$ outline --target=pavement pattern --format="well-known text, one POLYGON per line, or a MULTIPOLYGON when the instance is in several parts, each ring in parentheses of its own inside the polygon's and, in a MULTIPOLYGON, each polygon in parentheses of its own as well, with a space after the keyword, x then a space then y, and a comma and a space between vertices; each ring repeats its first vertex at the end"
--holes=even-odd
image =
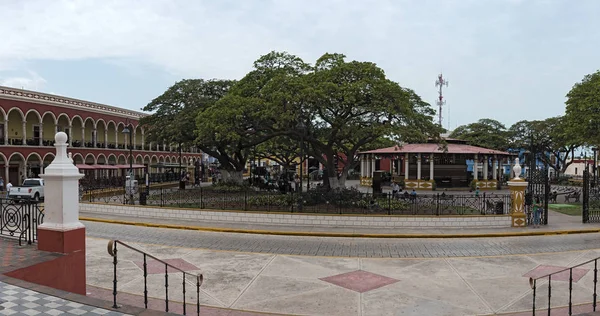
POLYGON ((78 303, 47 295, 34 291, 0 282, 0 315, 7 315, 22 316, 49 315, 53 316, 62 315, 103 315, 107 316, 124 315, 128 315, 125 314, 78 303))
MULTIPOLYGON (((529 276, 536 276, 600 257, 600 249, 537 254, 507 255, 480 257, 392 258, 367 258, 302 256, 223 251, 168 246, 136 242, 131 245, 162 259, 166 259, 192 273, 202 273, 204 277, 200 297, 203 307, 227 308, 255 312, 301 315, 490 315, 502 314, 517 315, 531 314, 532 292, 528 282, 529 276)), ((107 239, 87 238, 88 290, 94 296, 112 290, 112 259, 106 252, 107 239)), ((119 298, 125 295, 142 302, 144 288, 143 271, 140 267, 141 255, 122 247, 119 253, 117 269, 119 298)), ((574 269, 572 298, 578 313, 591 311, 593 293, 594 263, 574 269)), ((569 289, 568 275, 561 274, 552 279, 552 315, 562 315, 567 310, 563 307, 568 305, 569 289)), ((156 300, 165 299, 165 276, 164 271, 147 275, 148 296, 156 300)), ((182 278, 181 273, 169 272, 169 299, 173 301, 171 305, 182 304, 182 278)), ((544 309, 547 305, 548 281, 538 281, 536 306, 544 309)), ((196 291, 188 291, 185 298, 189 302, 196 302, 196 291)), ((505 238, 496 241, 501 244, 505 238)), ((553 239, 556 244, 561 239, 553 239)), ((158 237, 165 237, 157 232, 158 237)), ((557 236, 569 238, 573 236, 557 236)))
POLYGON ((544 253, 594 249, 600 246, 600 233, 564 235, 536 236, 496 238, 431 238, 424 239, 408 238, 354 238, 332 237, 279 236, 269 235, 207 232, 120 225, 85 221, 87 236, 108 239, 117 239, 129 242, 138 242, 168 246, 269 254, 318 256, 391 258, 425 258, 448 257, 493 256, 544 253))

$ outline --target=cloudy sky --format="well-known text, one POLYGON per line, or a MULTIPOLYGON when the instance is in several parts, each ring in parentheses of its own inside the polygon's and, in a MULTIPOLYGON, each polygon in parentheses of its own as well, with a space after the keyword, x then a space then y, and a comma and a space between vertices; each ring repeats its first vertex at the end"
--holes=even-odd
POLYGON ((312 63, 325 52, 344 53, 351 59, 377 62, 391 79, 413 89, 431 104, 435 104, 437 92, 434 83, 440 71, 449 79, 449 86, 444 92, 447 103, 444 113, 444 127, 455 127, 488 116, 509 125, 521 119, 540 119, 564 113, 565 96, 574 83, 599 68, 600 28, 600 0, 270 0, 51 0, 0 0, 0 85, 36 90, 138 110, 176 81, 185 78, 240 78, 250 69, 254 60, 272 50, 285 50, 312 63))

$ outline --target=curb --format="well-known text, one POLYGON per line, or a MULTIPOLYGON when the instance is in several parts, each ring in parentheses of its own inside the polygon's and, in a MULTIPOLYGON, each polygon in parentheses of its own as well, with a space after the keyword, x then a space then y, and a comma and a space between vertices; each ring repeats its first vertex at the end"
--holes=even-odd
POLYGON ((561 235, 595 233, 600 233, 600 229, 579 229, 575 230, 516 232, 462 234, 373 234, 351 233, 315 232, 280 231, 258 230, 227 228, 221 228, 168 224, 164 224, 118 220, 84 217, 80 217, 80 220, 85 221, 114 224, 156 228, 173 229, 212 232, 236 233, 291 236, 328 237, 349 237, 372 238, 474 238, 497 237, 511 237, 534 236, 561 235))

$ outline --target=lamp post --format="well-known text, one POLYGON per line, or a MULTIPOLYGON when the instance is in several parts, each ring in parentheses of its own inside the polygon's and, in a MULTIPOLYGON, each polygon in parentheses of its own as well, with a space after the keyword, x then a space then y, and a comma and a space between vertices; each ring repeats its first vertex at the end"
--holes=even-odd
POLYGON ((129 183, 129 191, 130 195, 129 202, 130 204, 134 204, 133 197, 133 167, 132 169, 133 160, 132 149, 133 151, 132 140, 133 129, 130 123, 123 129, 123 133, 129 135, 129 140, 128 144, 129 150, 129 181, 127 181, 127 176, 126 179, 126 187, 129 183))
POLYGON ((597 147, 593 147, 592 150, 594 154, 593 167, 592 169, 593 173, 593 183, 594 187, 596 185, 597 177, 597 155, 598 149, 597 147))

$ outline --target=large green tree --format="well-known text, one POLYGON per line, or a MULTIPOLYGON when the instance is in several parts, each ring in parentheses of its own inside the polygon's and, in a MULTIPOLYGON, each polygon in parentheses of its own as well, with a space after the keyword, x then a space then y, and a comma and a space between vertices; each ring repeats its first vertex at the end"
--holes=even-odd
POLYGON ((578 140, 569 136, 568 132, 568 122, 566 118, 562 116, 558 116, 536 121, 520 121, 514 124, 509 128, 509 132, 511 141, 511 147, 516 148, 522 148, 530 151, 543 152, 538 158, 545 162, 559 173, 563 173, 572 162, 575 153, 575 149, 581 145, 578 140))
POLYGON ((566 130, 568 137, 581 144, 592 146, 596 146, 600 145, 600 70, 585 76, 582 81, 575 84, 567 94, 566 109, 566 130))
POLYGON ((462 125, 456 128, 450 135, 450 137, 467 141, 470 145, 483 147, 498 150, 506 150, 509 146, 509 134, 505 126, 497 120, 485 118, 477 121, 477 122, 466 125, 462 125))

